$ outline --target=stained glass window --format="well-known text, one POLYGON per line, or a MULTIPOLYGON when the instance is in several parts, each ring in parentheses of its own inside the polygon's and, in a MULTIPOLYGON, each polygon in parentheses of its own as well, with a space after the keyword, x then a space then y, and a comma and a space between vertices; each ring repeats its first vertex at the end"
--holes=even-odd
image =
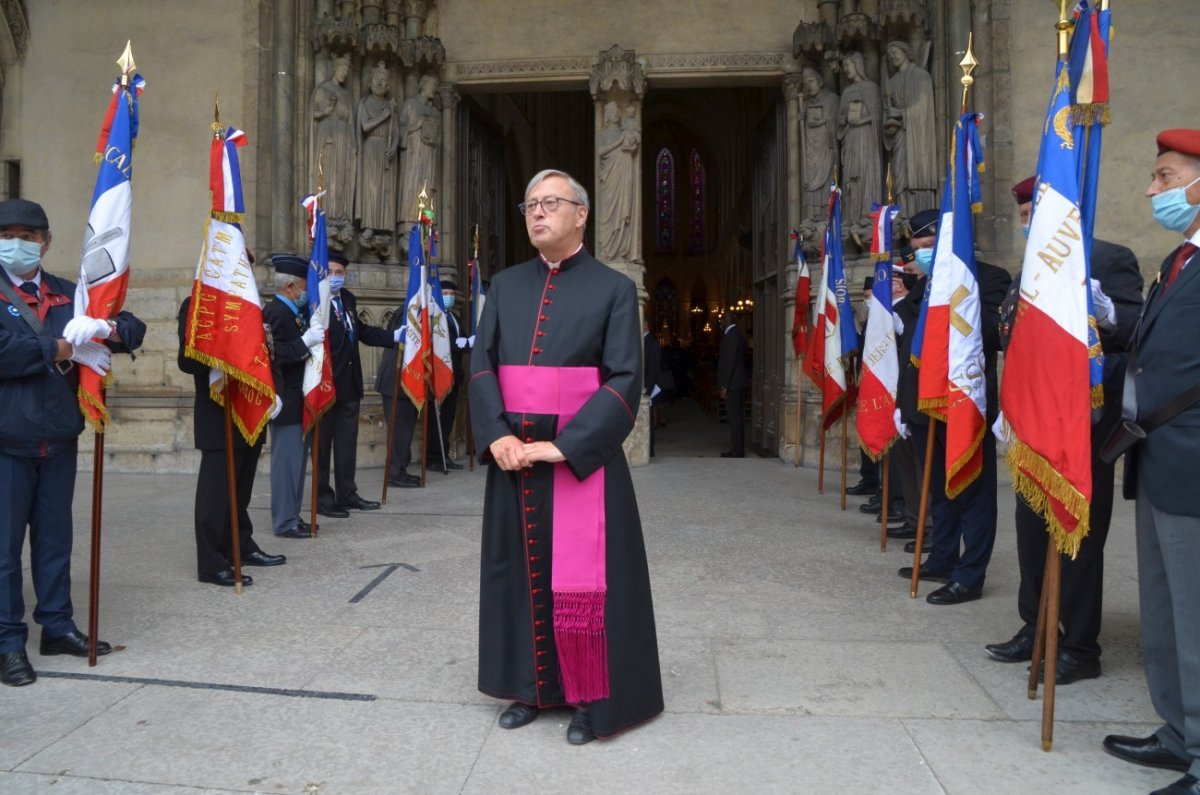
POLYGON ((704 163, 698 151, 692 148, 689 160, 689 182, 690 218, 689 253, 697 254, 705 252, 706 236, 706 175, 704 163))
POLYGON ((659 253, 674 253, 675 247, 675 176, 674 159, 668 148, 662 148, 656 158, 656 248, 659 253))

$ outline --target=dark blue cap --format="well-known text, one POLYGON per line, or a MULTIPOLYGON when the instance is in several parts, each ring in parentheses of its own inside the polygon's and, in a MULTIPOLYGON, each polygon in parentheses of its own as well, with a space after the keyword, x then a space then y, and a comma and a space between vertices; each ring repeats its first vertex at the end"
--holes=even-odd
POLYGON ((308 272, 308 260, 294 254, 284 253, 273 253, 271 256, 272 264, 276 272, 283 273, 303 279, 307 278, 308 272))
POLYGON ((330 263, 338 263, 345 267, 349 267, 349 259, 344 255, 337 252, 330 252, 328 258, 330 263))
POLYGON ((0 201, 0 227, 13 226, 23 226, 31 229, 44 230, 49 230, 48 219, 42 206, 35 202, 20 198, 0 201))
POLYGON ((918 212, 910 220, 911 237, 915 238, 920 237, 929 237, 937 235, 937 226, 940 215, 939 211, 931 209, 918 212))

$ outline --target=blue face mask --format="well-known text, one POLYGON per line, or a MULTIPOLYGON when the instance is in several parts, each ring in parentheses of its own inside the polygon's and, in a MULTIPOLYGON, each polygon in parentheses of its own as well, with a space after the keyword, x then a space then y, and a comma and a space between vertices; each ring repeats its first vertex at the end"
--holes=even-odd
POLYGON ((6 271, 15 277, 19 277, 36 269, 41 264, 41 256, 42 244, 35 241, 29 241, 13 238, 0 240, 0 262, 6 271))
POLYGON ((1199 177, 1187 185, 1174 188, 1151 197, 1153 217, 1161 226, 1170 231, 1183 233, 1190 227, 1200 210, 1200 205, 1194 205, 1189 203, 1186 196, 1186 190, 1200 181, 1199 177))
POLYGON ((931 272, 933 262, 934 248, 923 248, 914 250, 915 261, 922 272, 927 275, 931 272))
POLYGON ((331 292, 339 292, 345 284, 345 274, 337 275, 331 275, 328 278, 328 282, 331 292))
POLYGON ((1031 227, 1031 225, 1027 224, 1022 226, 1022 230, 1024 238, 1027 239, 1029 238, 1031 227))
POLYGON ((298 308, 304 308, 308 302, 308 297, 307 290, 302 290, 293 302, 298 308))
POLYGON ((455 300, 454 295, 447 295, 443 294, 443 300, 444 306, 446 310, 450 310, 454 306, 455 300))

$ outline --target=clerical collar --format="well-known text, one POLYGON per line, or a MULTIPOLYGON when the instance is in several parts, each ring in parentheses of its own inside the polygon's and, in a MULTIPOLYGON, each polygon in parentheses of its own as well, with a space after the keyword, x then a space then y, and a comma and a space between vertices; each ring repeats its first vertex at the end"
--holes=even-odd
POLYGON ((581 241, 577 248, 569 255, 561 260, 553 262, 548 260, 546 257, 539 252, 539 257, 550 270, 558 270, 563 262, 570 259, 579 253, 583 248, 583 244, 581 241))

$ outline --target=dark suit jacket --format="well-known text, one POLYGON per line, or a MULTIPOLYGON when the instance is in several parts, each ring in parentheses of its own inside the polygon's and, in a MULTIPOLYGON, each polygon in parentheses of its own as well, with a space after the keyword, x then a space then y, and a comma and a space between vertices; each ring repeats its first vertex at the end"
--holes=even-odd
POLYGON ((1102 444, 1120 418, 1123 387, 1127 356, 1143 305, 1143 280, 1136 256, 1127 247, 1096 239, 1093 244, 1091 268, 1093 278, 1098 280, 1104 293, 1113 301, 1115 313, 1115 327, 1111 330, 1100 329, 1100 340, 1105 359, 1103 381, 1104 405, 1100 416, 1094 425, 1092 434, 1094 447, 1102 444))
POLYGON ((719 349, 717 389, 737 390, 746 388, 749 380, 745 365, 746 339, 740 328, 736 324, 723 334, 719 349))
POLYGON ((351 318, 356 339, 351 341, 344 322, 338 315, 333 302, 331 302, 328 336, 331 354, 333 377, 337 399, 341 401, 361 400, 364 394, 364 386, 359 342, 375 347, 395 348, 393 333, 379 327, 364 324, 358 319, 356 297, 344 287, 339 295, 346 314, 351 318))
POLYGON ((660 344, 654 335, 648 332, 643 334, 644 352, 644 375, 643 386, 647 395, 651 394, 655 385, 659 385, 660 378, 662 354, 660 344))
MULTIPOLYGON (((1136 388, 1138 417, 1143 418, 1200 381, 1200 347, 1195 343, 1200 337, 1200 256, 1194 255, 1169 290, 1164 290, 1166 275, 1175 255, 1174 251, 1163 261, 1158 280, 1151 288, 1136 336, 1136 360, 1131 374, 1136 388)), ((1200 441, 1200 405, 1194 405, 1151 433, 1137 448, 1137 477, 1153 507, 1169 513, 1193 516, 1200 516, 1200 441)))
MULTIPOLYGON (((376 391, 389 398, 396 393, 396 369, 398 357, 402 358, 405 343, 401 342, 400 344, 384 350, 376 376, 375 385, 376 391)), ((395 310, 387 328, 388 333, 393 334, 398 329, 405 324, 405 317, 406 304, 401 304, 395 310)))
POLYGON ((451 310, 447 312, 449 338, 451 347, 451 363, 454 376, 454 383, 459 384, 464 381, 465 375, 464 354, 467 350, 459 348, 455 343, 458 338, 464 336, 458 319, 451 310))
POLYGON ((280 425, 301 424, 303 417, 303 381, 305 362, 310 355, 307 347, 301 339, 308 322, 294 313, 291 308, 276 297, 264 307, 263 314, 264 321, 271 329, 273 354, 272 365, 276 391, 282 402, 282 408, 279 414, 272 422, 280 425))

